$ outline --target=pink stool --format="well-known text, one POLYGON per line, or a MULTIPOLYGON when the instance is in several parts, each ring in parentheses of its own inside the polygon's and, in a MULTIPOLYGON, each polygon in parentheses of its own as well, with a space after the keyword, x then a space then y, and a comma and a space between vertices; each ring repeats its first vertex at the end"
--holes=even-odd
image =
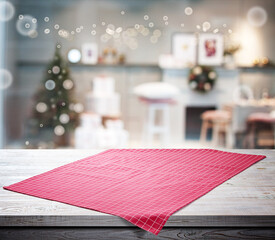
POLYGON ((200 137, 200 141, 201 143, 205 143, 208 129, 211 128, 213 129, 212 139, 212 143, 213 145, 217 145, 219 141, 219 136, 220 132, 224 132, 226 135, 226 147, 228 148, 232 148, 233 142, 232 144, 231 131, 231 114, 229 111, 221 110, 208 110, 210 111, 205 111, 201 116, 202 120, 202 124, 200 137))
POLYGON ((268 113, 262 113, 258 112, 260 113, 251 113, 247 119, 248 130, 248 134, 245 140, 245 147, 250 148, 255 148, 255 143, 256 131, 259 124, 261 124, 270 125, 273 129, 273 146, 275 143, 275 118, 273 117, 268 113))

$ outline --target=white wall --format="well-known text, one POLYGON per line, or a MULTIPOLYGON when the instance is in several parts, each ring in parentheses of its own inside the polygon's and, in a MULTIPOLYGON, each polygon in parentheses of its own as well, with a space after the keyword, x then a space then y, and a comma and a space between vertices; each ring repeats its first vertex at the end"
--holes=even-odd
POLYGON ((83 43, 89 41, 96 41, 99 45, 101 49, 105 46, 112 45, 112 41, 105 44, 100 41, 100 36, 106 29, 101 25, 101 21, 125 28, 133 26, 137 23, 146 25, 150 22, 154 23, 155 27, 161 30, 163 34, 158 43, 154 44, 150 43, 149 37, 138 37, 139 47, 135 50, 130 50, 125 47, 120 47, 121 51, 126 53, 128 62, 153 63, 157 63, 159 54, 170 52, 171 35, 175 32, 193 32, 197 31, 196 25, 200 25, 205 21, 209 21, 212 25, 211 30, 219 28, 221 32, 226 33, 229 28, 232 29, 236 36, 240 41, 242 45, 238 60, 241 64, 250 64, 253 58, 259 56, 268 56, 275 61, 275 48, 272 39, 275 33, 274 22, 275 15, 273 10, 275 7, 275 1, 271 0, 232 0, 228 1, 214 0, 201 0, 191 1, 169 0, 103 0, 99 1, 95 0, 80 0, 76 1, 68 0, 61 0, 57 1, 53 0, 42 1, 30 0, 18 1, 17 8, 19 13, 32 15, 39 20, 39 34, 38 38, 34 39, 19 37, 18 47, 19 45, 18 59, 25 60, 45 60, 51 57, 53 46, 58 41, 63 42, 65 52, 72 47, 80 48, 83 43), (266 9, 269 16, 267 24, 260 28, 250 27, 247 22, 246 15, 249 8, 256 5, 262 6, 266 9), (52 26, 56 23, 70 31, 81 25, 84 25, 84 31, 71 41, 64 40, 58 37, 56 33, 47 35, 43 34, 44 27, 52 26), (183 11, 187 6, 191 6, 195 12, 190 16, 186 16, 183 11), (93 22, 97 24, 97 35, 93 36, 90 34, 93 22), (44 16, 49 16, 51 20, 49 25, 43 21, 44 16), (163 19, 165 15, 169 17, 169 26, 165 25, 163 19), (142 18, 146 13, 150 18, 147 22, 142 18), (125 16, 120 14, 121 10, 125 11, 125 16), (185 24, 184 28, 180 27, 181 22, 185 24), (222 26, 225 23, 227 24, 227 29, 222 26))

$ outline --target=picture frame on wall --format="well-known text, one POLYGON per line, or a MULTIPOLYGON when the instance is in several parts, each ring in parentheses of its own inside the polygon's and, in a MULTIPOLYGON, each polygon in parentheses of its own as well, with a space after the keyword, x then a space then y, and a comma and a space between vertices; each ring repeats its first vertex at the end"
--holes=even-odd
POLYGON ((224 44, 223 35, 219 34, 203 33, 199 35, 198 54, 198 64, 201 65, 218 66, 222 64, 223 62, 224 44))
POLYGON ((82 45, 82 62, 85 64, 93 64, 91 65, 97 64, 98 60, 98 47, 96 43, 86 43, 82 45))
POLYGON ((195 65, 196 63, 197 49, 196 47, 197 39, 194 33, 175 33, 172 37, 172 54, 175 59, 180 62, 183 67, 191 67, 195 65))

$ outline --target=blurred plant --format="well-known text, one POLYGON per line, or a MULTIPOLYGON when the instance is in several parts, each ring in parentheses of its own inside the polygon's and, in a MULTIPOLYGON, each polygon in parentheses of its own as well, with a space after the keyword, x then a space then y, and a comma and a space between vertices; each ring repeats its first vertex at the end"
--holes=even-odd
POLYGON ((241 47, 239 46, 241 45, 230 45, 227 47, 225 47, 224 52, 224 56, 229 55, 233 55, 238 51, 239 51, 241 47))

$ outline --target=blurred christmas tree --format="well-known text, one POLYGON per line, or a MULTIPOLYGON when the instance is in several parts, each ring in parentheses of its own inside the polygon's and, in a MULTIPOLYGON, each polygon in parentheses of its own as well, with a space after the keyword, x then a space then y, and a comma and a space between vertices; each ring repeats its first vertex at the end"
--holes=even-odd
POLYGON ((68 145, 68 132, 76 127, 77 122, 78 118, 78 113, 82 111, 81 103, 76 104, 73 97, 74 83, 70 77, 69 69, 67 64, 61 56, 60 51, 61 46, 57 43, 54 58, 48 66, 45 78, 44 79, 34 98, 35 102, 34 111, 34 117, 37 121, 37 126, 40 130, 49 129, 56 135, 55 140, 58 145, 68 145))

